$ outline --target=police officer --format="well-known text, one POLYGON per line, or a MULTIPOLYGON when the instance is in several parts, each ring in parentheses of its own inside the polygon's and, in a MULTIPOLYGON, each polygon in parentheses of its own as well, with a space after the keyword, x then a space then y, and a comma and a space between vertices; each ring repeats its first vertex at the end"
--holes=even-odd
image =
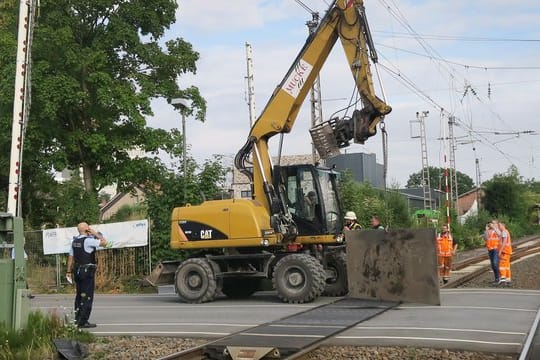
POLYGON ((76 294, 74 307, 75 309, 75 319, 76 323, 79 328, 91 328, 97 325, 88 322, 92 308, 94 294, 96 262, 95 252, 98 246, 104 247, 107 246, 107 241, 102 234, 94 230, 86 222, 80 222, 77 227, 79 235, 73 237, 68 260, 66 277, 71 280, 73 269, 73 277, 76 287, 76 294))

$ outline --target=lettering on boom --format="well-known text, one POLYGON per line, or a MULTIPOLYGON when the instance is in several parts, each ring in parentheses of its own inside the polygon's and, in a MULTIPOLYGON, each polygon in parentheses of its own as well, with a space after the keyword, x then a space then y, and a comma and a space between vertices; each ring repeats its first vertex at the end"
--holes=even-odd
POLYGON ((296 98, 303 86, 313 67, 312 65, 302 59, 295 65, 292 71, 287 78, 282 88, 286 92, 294 98, 296 98))

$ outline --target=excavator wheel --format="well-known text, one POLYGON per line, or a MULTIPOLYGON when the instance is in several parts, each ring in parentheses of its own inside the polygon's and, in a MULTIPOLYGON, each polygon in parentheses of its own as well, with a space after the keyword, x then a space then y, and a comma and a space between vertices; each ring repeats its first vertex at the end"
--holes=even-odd
POLYGON ((175 287, 178 295, 187 302, 192 303, 200 303, 213 301, 216 296, 218 289, 216 277, 211 265, 208 260, 201 258, 190 258, 181 263, 178 267, 175 276, 175 287))
POLYGON ((343 252, 330 253, 327 259, 327 271, 332 275, 326 279, 326 286, 324 291, 324 295, 329 296, 342 296, 348 293, 348 278, 347 271, 346 254, 343 252))
POLYGON ((223 294, 229 298, 236 299, 247 298, 260 289, 261 279, 259 278, 227 278, 223 280, 223 286, 222 290, 223 294))
POLYGON ((278 261, 274 268, 273 275, 273 284, 279 296, 284 302, 293 303, 299 303, 310 302, 321 295, 325 286, 325 272, 321 263, 315 258, 306 254, 291 254, 285 256, 278 261))

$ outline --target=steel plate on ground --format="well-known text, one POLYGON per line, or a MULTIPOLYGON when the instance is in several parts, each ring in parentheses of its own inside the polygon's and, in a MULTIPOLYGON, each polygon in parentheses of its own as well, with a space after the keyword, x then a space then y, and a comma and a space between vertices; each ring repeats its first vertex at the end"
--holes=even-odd
POLYGON ((393 231, 367 230, 345 232, 346 244, 349 291, 349 297, 375 299, 387 301, 414 302, 435 305, 440 305, 440 295, 437 268, 436 241, 435 229, 401 229, 393 231))
POLYGON ((330 337, 397 305, 397 302, 385 302, 367 299, 344 298, 332 303, 325 305, 272 322, 248 329, 212 343, 205 347, 205 354, 211 359, 223 359, 222 355, 227 347, 237 347, 250 348, 269 347, 277 349, 282 357, 291 355, 315 343, 330 337))

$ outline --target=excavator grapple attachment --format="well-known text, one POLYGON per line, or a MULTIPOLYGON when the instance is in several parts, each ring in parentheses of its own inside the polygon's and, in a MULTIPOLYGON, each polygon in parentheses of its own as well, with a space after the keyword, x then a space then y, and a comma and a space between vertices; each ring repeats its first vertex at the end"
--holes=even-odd
POLYGON ((403 229, 392 231, 373 230, 351 231, 345 231, 349 292, 349 296, 355 298, 376 299, 387 301, 411 302, 435 305, 440 305, 440 298, 437 268, 436 243, 435 229, 403 229))

